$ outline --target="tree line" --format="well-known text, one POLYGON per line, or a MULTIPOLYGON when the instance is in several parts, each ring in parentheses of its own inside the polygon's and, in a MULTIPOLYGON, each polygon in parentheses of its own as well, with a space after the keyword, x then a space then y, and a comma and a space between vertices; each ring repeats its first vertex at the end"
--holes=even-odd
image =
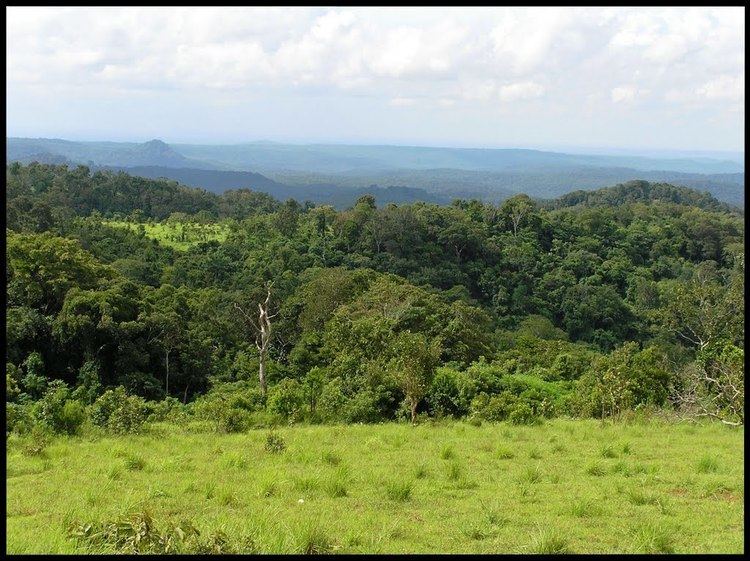
POLYGON ((15 419, 43 416, 41 403, 78 403, 90 408, 116 388, 154 403, 168 403, 182 414, 215 420, 227 430, 273 419, 343 422, 368 422, 431 415, 529 422, 551 415, 613 416, 640 407, 659 407, 741 423, 744 398, 744 225, 741 213, 688 189, 639 182, 542 203, 520 194, 497 205, 461 199, 448 206, 418 203, 380 207, 367 194, 345 211, 289 200, 283 203, 251 190, 230 191, 220 196, 167 181, 64 166, 13 163, 6 170, 7 393, 15 419), (230 231, 226 240, 199 243, 184 251, 167 248, 141 230, 109 227, 103 218, 161 221, 221 222, 230 231))

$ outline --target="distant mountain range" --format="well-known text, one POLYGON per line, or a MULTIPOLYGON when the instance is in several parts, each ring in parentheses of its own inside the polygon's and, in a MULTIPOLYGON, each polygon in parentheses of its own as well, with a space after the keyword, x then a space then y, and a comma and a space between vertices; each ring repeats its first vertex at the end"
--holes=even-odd
POLYGON ((468 149, 396 146, 297 145, 262 142, 232 145, 211 145, 167 144, 157 139, 144 143, 78 142, 56 139, 7 138, 6 156, 8 161, 52 163, 118 169, 151 178, 164 177, 219 193, 229 189, 245 187, 268 193, 279 199, 293 198, 341 206, 367 192, 374 194, 379 204, 420 200, 442 204, 456 198, 476 198, 496 202, 520 192, 544 199, 553 198, 577 190, 589 190, 637 179, 681 185, 709 192, 725 203, 744 205, 744 166, 734 160, 702 157, 682 158, 651 158, 629 155, 591 155, 519 149, 468 149))

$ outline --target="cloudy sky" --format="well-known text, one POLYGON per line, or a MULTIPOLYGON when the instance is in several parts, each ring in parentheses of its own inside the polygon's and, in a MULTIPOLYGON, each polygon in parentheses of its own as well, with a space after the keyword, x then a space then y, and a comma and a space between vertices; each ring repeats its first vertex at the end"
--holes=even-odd
POLYGON ((378 143, 492 147, 590 147, 743 151, 744 142, 744 10, 740 8, 603 9, 585 8, 433 8, 14 8, 7 8, 7 135, 85 139, 217 143, 261 140, 378 143))

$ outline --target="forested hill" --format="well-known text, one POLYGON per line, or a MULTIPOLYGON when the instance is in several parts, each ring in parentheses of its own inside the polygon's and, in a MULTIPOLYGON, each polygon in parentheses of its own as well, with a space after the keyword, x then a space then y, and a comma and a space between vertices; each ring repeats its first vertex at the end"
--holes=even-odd
POLYGON ((550 208, 560 208, 576 206, 618 206, 638 202, 654 202, 658 201, 667 202, 698 207, 706 210, 723 211, 739 210, 739 207, 733 207, 718 200, 708 192, 703 192, 685 187, 672 185, 665 183, 652 183, 645 181, 632 181, 592 191, 580 190, 574 191, 547 202, 544 205, 550 208))
POLYGON ((169 179, 177 181, 183 185, 205 189, 213 193, 222 194, 230 190, 247 189, 268 194, 281 201, 292 198, 301 202, 308 201, 318 204, 328 204, 340 209, 352 206, 361 195, 368 193, 375 197, 378 204, 403 203, 422 201, 440 204, 447 204, 453 199, 447 195, 429 192, 423 189, 394 185, 386 187, 375 185, 368 187, 342 186, 329 183, 307 183, 303 185, 289 185, 278 182, 258 173, 242 171, 225 171, 188 168, 174 168, 159 166, 137 166, 124 168, 114 168, 115 171, 121 171, 132 175, 155 179, 169 179))
POLYGON ((8 138, 6 146, 6 161, 81 164, 97 169, 105 167, 151 178, 164 177, 220 194, 227 189, 247 188, 268 193, 279 199, 308 200, 342 209, 351 205, 367 189, 380 204, 422 201, 446 204, 457 197, 497 203, 521 192, 533 197, 554 198, 577 189, 589 190, 634 180, 680 185, 709 192, 724 203, 744 205, 744 169, 740 154, 716 154, 712 157, 674 158, 572 154, 522 149, 466 149, 396 146, 299 145, 264 143, 210 146, 170 144, 157 140, 142 143, 78 142, 56 139, 8 138))
MULTIPOLYGON (((94 211, 107 215, 128 215, 136 211, 146 219, 163 220, 175 212, 194 215, 201 212, 214 219, 230 218, 241 219, 261 211, 273 211, 280 206, 279 198, 320 203, 313 198, 305 199, 297 195, 306 195, 306 189, 291 190, 283 197, 276 198, 262 191, 247 189, 228 190, 220 195, 203 189, 187 187, 176 181, 162 178, 152 179, 110 170, 98 170, 93 172, 84 166, 70 168, 66 165, 32 163, 25 166, 17 162, 8 165, 6 177, 6 215, 10 224, 17 224, 21 217, 28 220, 30 209, 40 214, 49 214, 53 208, 58 212, 85 216, 94 211)), ((710 194, 668 184, 634 181, 594 191, 576 191, 550 201, 540 201, 541 206, 551 209, 581 205, 610 207, 635 202, 668 202, 717 211, 730 211, 731 207, 718 201, 710 194)), ((377 204, 408 203, 420 198, 420 194, 404 187, 377 188, 372 187, 346 191, 338 197, 339 209, 353 206, 360 197, 368 194, 373 195, 377 204)), ((450 199, 437 196, 424 202, 448 204, 450 199)))

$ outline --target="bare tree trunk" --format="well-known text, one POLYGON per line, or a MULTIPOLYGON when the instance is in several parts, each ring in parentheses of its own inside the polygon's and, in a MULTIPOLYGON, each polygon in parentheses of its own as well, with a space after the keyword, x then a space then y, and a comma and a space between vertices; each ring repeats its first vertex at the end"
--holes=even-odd
POLYGON ((171 349, 170 349, 166 351, 166 379, 165 396, 169 398, 169 355, 171 351, 171 349))
POLYGON ((262 394, 265 398, 267 392, 266 371, 268 352, 270 346, 272 330, 270 320, 277 314, 269 315, 271 291, 272 282, 266 284, 267 290, 267 296, 264 302, 258 304, 259 312, 257 325, 248 315, 236 302, 234 307, 239 310, 245 317, 248 322, 255 328, 256 334, 256 338, 255 343, 259 353, 259 383, 262 394))
POLYGON ((267 392, 266 373, 266 352, 263 350, 260 351, 259 366, 259 382, 262 394, 265 396, 267 392))
POLYGON ((416 413, 418 402, 417 400, 413 399, 411 401, 411 419, 412 425, 416 425, 416 413))
POLYGON ((270 318, 268 311, 270 303, 271 287, 270 282, 267 286, 267 296, 264 303, 258 304, 259 310, 259 332, 255 342, 259 352, 259 382, 262 394, 265 396, 267 391, 266 376, 266 364, 269 344, 271 337, 271 327, 270 318))

